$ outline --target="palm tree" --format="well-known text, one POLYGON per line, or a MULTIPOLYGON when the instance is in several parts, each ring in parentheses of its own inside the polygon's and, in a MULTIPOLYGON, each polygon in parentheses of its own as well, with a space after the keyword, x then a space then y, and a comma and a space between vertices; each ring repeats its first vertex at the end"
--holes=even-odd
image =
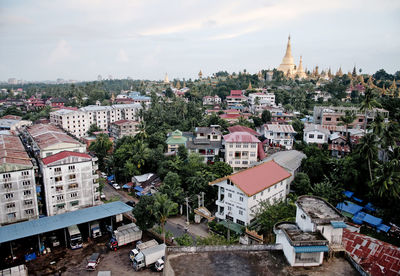
POLYGON ((365 96, 363 101, 361 103, 360 110, 363 111, 364 111, 364 130, 366 133, 367 129, 367 117, 368 111, 374 108, 374 107, 378 107, 381 105, 377 102, 376 97, 376 96, 372 88, 367 88, 365 92, 365 96))
POLYGON ((348 144, 349 140, 349 136, 350 136, 348 132, 348 126, 353 123, 356 118, 356 116, 354 112, 350 110, 346 110, 345 113, 345 115, 343 115, 339 118, 340 120, 339 126, 340 125, 345 125, 346 129, 346 141, 348 144))
POLYGON ((178 207, 178 204, 170 200, 167 195, 159 193, 158 192, 155 196, 155 200, 153 209, 153 213, 159 222, 162 230, 163 239, 165 244, 165 238, 164 227, 168 217, 176 211, 178 207))
POLYGON ((384 118, 382 114, 378 112, 375 117, 373 122, 371 123, 370 128, 372 129, 373 133, 379 137, 382 137, 385 127, 385 125, 384 118))
POLYGON ((367 159, 369 172, 371 183, 373 182, 371 163, 376 157, 378 152, 376 135, 373 133, 368 133, 363 137, 361 138, 360 143, 358 149, 359 154, 367 159))
POLYGON ((376 177, 372 185, 377 188, 378 195, 381 197, 385 196, 385 197, 392 197, 395 199, 400 199, 400 168, 399 166, 400 162, 398 158, 393 158, 392 160, 382 163, 384 164, 379 165, 375 172, 376 177))

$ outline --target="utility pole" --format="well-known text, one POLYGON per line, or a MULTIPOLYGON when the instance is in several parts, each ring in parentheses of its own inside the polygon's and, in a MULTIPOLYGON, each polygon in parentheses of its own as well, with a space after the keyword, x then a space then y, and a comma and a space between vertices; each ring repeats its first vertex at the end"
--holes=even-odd
POLYGON ((203 192, 201 192, 202 198, 202 205, 204 208, 204 197, 205 193, 203 192))
POLYGON ((198 207, 201 207, 201 196, 199 195, 197 195, 198 199, 198 207))
POLYGON ((187 217, 187 223, 189 226, 189 198, 187 197, 185 198, 186 202, 186 212, 187 214, 186 213, 187 217))

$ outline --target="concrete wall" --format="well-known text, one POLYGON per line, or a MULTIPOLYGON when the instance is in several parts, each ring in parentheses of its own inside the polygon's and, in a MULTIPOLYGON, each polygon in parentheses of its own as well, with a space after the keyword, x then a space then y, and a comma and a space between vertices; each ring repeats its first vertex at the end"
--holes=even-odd
POLYGON ((296 222, 300 229, 305 232, 313 232, 316 230, 315 227, 314 223, 311 222, 311 218, 306 214, 304 213, 302 209, 297 206, 297 204, 296 203, 297 208, 296 209, 296 222))

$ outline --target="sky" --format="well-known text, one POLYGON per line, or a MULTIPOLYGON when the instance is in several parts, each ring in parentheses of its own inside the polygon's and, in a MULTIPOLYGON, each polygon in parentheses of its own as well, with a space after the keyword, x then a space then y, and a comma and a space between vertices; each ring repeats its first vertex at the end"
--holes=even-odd
POLYGON ((391 74, 400 70, 400 0, 237 0, 189 0, 183 1, 161 0, 0 0, 0 81, 15 78, 31 81, 54 80, 58 78, 80 80, 96 80, 98 75, 105 77, 162 80, 167 72, 170 79, 195 78, 201 69, 205 77, 219 71, 238 72, 245 69, 252 74, 262 69, 272 69, 278 67, 285 53, 288 34, 291 36, 293 58, 297 64, 303 56, 303 66, 311 70, 318 64, 320 70, 331 68, 334 73, 341 65, 343 72, 351 71, 354 66, 366 73, 373 73, 382 68, 391 74))

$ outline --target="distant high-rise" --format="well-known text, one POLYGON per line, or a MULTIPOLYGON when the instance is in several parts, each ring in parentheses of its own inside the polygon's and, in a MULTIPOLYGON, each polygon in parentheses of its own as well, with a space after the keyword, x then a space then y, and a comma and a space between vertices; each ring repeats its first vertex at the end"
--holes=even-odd
POLYGON ((12 84, 13 85, 17 84, 17 79, 15 78, 9 78, 8 80, 8 84, 12 84))

